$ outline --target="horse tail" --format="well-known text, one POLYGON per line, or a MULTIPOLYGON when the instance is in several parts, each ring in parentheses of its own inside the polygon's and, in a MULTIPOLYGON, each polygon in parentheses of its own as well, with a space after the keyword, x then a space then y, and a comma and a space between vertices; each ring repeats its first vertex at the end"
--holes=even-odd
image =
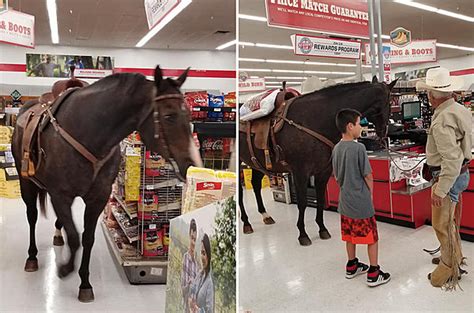
POLYGON ((45 217, 47 217, 46 212, 46 199, 47 191, 43 189, 40 189, 38 196, 39 197, 40 207, 41 214, 45 217))

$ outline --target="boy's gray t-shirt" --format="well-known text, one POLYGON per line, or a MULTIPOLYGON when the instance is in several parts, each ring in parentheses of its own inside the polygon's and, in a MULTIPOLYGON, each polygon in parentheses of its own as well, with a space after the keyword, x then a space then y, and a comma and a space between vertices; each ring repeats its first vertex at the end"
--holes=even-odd
POLYGON ((340 189, 338 212, 343 215, 355 219, 360 219, 372 217, 375 214, 371 197, 370 189, 363 178, 372 172, 365 146, 354 141, 341 141, 334 147, 332 158, 332 163, 335 176, 340 189))

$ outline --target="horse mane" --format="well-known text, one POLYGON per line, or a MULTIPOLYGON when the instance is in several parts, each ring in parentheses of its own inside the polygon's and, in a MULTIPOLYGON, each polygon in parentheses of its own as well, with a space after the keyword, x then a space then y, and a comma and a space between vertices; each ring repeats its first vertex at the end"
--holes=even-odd
POLYGON ((147 80, 145 76, 139 73, 115 73, 115 74, 107 76, 101 79, 88 87, 89 88, 98 88, 102 90, 106 90, 112 86, 116 87, 121 86, 120 90, 124 90, 126 94, 134 94, 140 91, 143 86, 149 85, 147 80))
POLYGON ((342 83, 331 86, 326 87, 322 89, 314 91, 310 93, 300 96, 300 98, 302 98, 316 94, 323 96, 330 96, 337 95, 351 91, 355 88, 364 87, 369 87, 373 85, 370 82, 366 81, 362 82, 348 83, 342 83))

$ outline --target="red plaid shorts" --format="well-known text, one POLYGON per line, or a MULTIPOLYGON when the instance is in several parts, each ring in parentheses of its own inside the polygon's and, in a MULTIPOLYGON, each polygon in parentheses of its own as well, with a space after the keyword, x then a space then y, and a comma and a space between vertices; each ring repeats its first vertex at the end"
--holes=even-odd
POLYGON ((378 235, 376 222, 375 215, 369 218, 361 219, 354 219, 341 215, 341 233, 343 241, 350 242, 354 244, 375 244, 378 240, 378 235))

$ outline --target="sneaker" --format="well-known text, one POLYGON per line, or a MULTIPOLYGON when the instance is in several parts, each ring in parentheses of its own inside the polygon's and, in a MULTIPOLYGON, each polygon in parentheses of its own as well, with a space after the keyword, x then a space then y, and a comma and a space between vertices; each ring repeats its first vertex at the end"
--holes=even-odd
POLYGON ((390 279, 391 277, 389 273, 384 273, 381 269, 380 271, 380 266, 378 266, 376 271, 367 273, 367 283, 369 287, 374 287, 383 284, 387 283, 390 279))
POLYGON ((367 272, 369 268, 369 266, 363 263, 359 262, 357 258, 355 260, 355 264, 354 264, 350 266, 346 265, 346 275, 344 276, 348 279, 351 279, 359 275, 367 272))

